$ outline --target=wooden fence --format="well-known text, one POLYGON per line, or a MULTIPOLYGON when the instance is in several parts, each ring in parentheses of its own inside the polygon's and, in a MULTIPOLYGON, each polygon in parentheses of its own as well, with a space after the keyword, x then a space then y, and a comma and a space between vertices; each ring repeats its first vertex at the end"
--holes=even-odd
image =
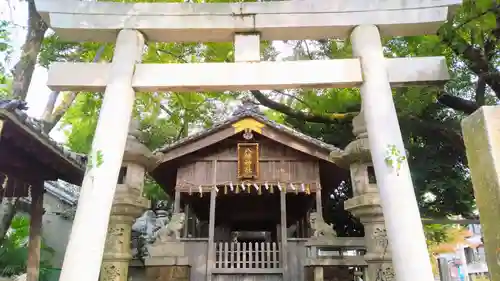
POLYGON ((276 242, 235 242, 231 243, 225 242, 218 242, 215 244, 216 250, 216 261, 215 268, 225 269, 229 268, 248 269, 276 269, 281 267, 280 262, 280 252, 276 242))

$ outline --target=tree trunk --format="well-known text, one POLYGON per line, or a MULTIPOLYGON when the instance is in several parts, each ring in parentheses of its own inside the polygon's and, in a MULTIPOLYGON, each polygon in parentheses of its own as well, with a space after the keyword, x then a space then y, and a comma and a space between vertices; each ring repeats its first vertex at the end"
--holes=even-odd
POLYGON ((51 93, 42 117, 43 123, 43 131, 48 134, 57 124, 64 115, 68 109, 69 109, 76 98, 78 92, 69 92, 64 95, 60 104, 57 108, 54 109, 57 99, 60 93, 53 91, 51 93))
POLYGON ((19 199, 17 198, 3 198, 3 199, 0 205, 0 244, 2 244, 3 240, 4 240, 8 230, 14 217, 16 213, 17 208, 19 204, 19 199))
POLYGON ((28 23, 28 30, 19 61, 15 64, 13 71, 13 96, 18 99, 25 100, 36 64, 38 55, 39 54, 44 35, 48 28, 48 27, 42 19, 36 9, 34 0, 28 0, 28 8, 29 12, 28 23))
MULTIPOLYGON (((47 123, 49 122, 52 116, 53 110, 54 112, 55 105, 59 96, 60 92, 58 91, 51 91, 51 93, 50 93, 44 110, 42 116, 42 120, 47 123)), ((45 127, 44 125, 44 129, 45 131, 45 127)))
MULTIPOLYGON (((24 44, 22 48, 20 59, 13 68, 13 88, 12 93, 14 97, 21 100, 25 100, 27 95, 28 90, 37 61, 37 59, 46 30, 47 31, 48 27, 43 21, 36 9, 34 0, 27 0, 28 4, 28 30, 24 44)), ((2 200, 0 214, 0 243, 3 241, 10 226, 12 220, 16 213, 19 202, 18 198, 10 200, 2 200)))

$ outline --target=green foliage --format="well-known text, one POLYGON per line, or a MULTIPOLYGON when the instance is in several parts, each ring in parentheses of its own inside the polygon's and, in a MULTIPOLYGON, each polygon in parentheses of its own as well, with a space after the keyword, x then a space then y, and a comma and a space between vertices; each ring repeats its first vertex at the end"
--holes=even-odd
POLYGON ((0 100, 9 98, 11 96, 12 86, 12 79, 10 75, 6 72, 5 65, 10 59, 13 50, 12 43, 10 38, 11 34, 9 29, 10 27, 10 23, 6 21, 0 20, 0 100))
POLYGON ((0 58, 2 59, 2 63, 0 63, 0 73, 4 74, 6 70, 5 69, 5 65, 4 63, 8 61, 13 51, 11 39, 10 38, 11 34, 9 28, 10 30, 11 25, 8 21, 2 20, 0 20, 0 58))
POLYGON ((96 154, 89 154, 88 156, 87 165, 87 169, 97 168, 101 166, 104 160, 103 159, 103 154, 101 150, 99 150, 94 153, 96 154))
POLYGON ((11 97, 12 89, 12 79, 9 77, 1 73, 0 74, 0 100, 5 99, 7 99, 11 97))
POLYGON ((392 144, 387 147, 387 152, 385 159, 384 159, 386 164, 390 167, 395 169, 398 174, 402 164, 406 159, 406 158, 399 150, 395 145, 392 144))
MULTIPOLYGON (((384 39, 386 57, 446 56, 452 79, 443 87, 437 86, 397 88, 393 96, 397 110, 418 199, 422 214, 428 217, 440 217, 450 214, 471 215, 474 205, 474 201, 460 129, 460 121, 467 114, 442 101, 441 97, 446 94, 480 105, 498 103, 495 93, 488 87, 483 97, 477 93, 477 74, 472 60, 462 52, 467 44, 478 49, 485 54, 497 28, 491 0, 466 0, 452 21, 441 28, 439 35, 388 38, 384 39), (423 200, 427 193, 433 193, 435 201, 423 200)), ((241 97, 242 93, 223 92, 153 93, 138 93, 134 107, 134 117, 140 120, 142 134, 141 139, 151 150, 176 141, 194 131, 212 126, 215 122, 227 117, 229 104, 241 97)), ((270 110, 264 113, 277 122, 288 124, 309 135, 341 148, 345 147, 353 138, 351 120, 339 117, 344 113, 351 113, 360 111, 361 96, 358 89, 299 89, 286 91, 274 91, 268 95, 295 111, 323 117, 335 117, 338 121, 327 123, 311 123, 270 110)), ((234 60, 232 43, 156 43, 148 42, 143 58, 144 63, 230 62, 234 60)), ((90 93, 84 92, 79 94, 59 124, 67 138, 67 145, 76 152, 87 153, 90 149, 104 93, 90 93)), ((100 47, 105 47, 100 60, 111 61, 114 48, 113 44, 81 43, 62 42, 56 34, 45 37, 39 57, 39 64, 46 66, 55 61, 93 61, 100 47)), ((350 41, 332 40, 313 41, 290 41, 286 43, 293 48, 294 54, 289 59, 336 59, 353 57, 350 41)), ((344 184, 332 193, 332 199, 324 206, 332 212, 324 216, 334 221, 339 234, 362 235, 359 222, 343 209, 343 201, 352 196, 348 173, 344 184)), ((153 200, 163 200, 167 196, 148 178, 145 188, 146 195, 153 200)), ((262 56, 265 60, 274 60, 279 52, 268 42, 261 42, 262 56)), ((498 41, 488 57, 491 69, 499 69, 498 41)), ((8 33, 5 25, 0 24, 0 50, 6 50, 1 43, 8 43, 8 33)), ((181 0, 127 0, 124 2, 184 2, 181 0)), ((10 77, 0 74, 0 80, 9 83, 10 77)), ((235 2, 230 0, 211 0, 206 2, 235 2)), ((0 91, 0 97, 7 92, 0 91)), ((200 76, 204 73, 192 73, 200 76)))
MULTIPOLYGON (((24 216, 16 216, 11 223, 10 230, 6 238, 0 246, 0 276, 7 276, 5 277, 20 275, 26 272, 28 253, 29 227, 29 218, 24 216)), ((42 241, 40 265, 40 281, 44 281, 49 280, 48 277, 51 273, 50 262, 49 262, 52 257, 54 251, 42 241)))
POLYGON ((428 245, 432 245, 436 244, 443 243, 449 240, 449 238, 447 234, 447 230, 453 226, 449 225, 430 224, 428 225, 424 225, 424 231, 427 241, 428 245))
MULTIPOLYGON (((471 70, 471 65, 476 62, 470 57, 458 52, 454 45, 443 40, 442 36, 430 35, 426 36, 398 37, 384 40, 386 57, 397 57, 445 56, 450 69, 451 79, 444 87, 417 87, 399 88, 394 91, 394 99, 399 118, 412 175, 422 215, 430 217, 441 217, 451 214, 472 215, 472 211, 475 207, 473 194, 467 168, 467 163, 460 128, 460 121, 466 114, 452 104, 443 103, 440 98, 444 93, 458 98, 461 102, 477 104, 496 104, 499 100, 494 96, 499 94, 486 87, 484 102, 478 94, 477 87, 477 73, 471 70), (423 200, 428 192, 435 196, 435 200, 423 200)), ((465 1, 464 6, 459 9, 451 24, 442 27, 441 31, 449 36, 454 43, 471 44, 485 52, 485 39, 491 39, 497 26, 494 15, 500 12, 491 8, 495 1, 465 1)), ((327 112, 346 112, 359 110, 359 92, 346 88, 344 96, 338 94, 339 90, 335 92, 337 100, 333 101, 330 95, 322 91, 294 91, 295 100, 290 105, 293 109, 320 114, 327 112), (358 103, 357 110, 354 104, 358 103)), ((289 117, 284 119, 290 124, 306 133, 342 148, 352 139, 351 128, 348 121, 339 119, 335 124, 310 124, 289 117)), ((310 43, 323 45, 312 57, 319 58, 324 57, 333 58, 350 56, 350 48, 348 42, 344 45, 332 40, 326 40, 322 42, 310 43)), ((496 69, 500 68, 498 57, 499 44, 498 40, 489 59, 489 63, 496 69)))
POLYGON ((145 180, 144 187, 144 196, 153 202, 164 200, 168 200, 170 199, 166 193, 163 190, 152 178, 148 176, 145 180))
POLYGON ((95 129, 96 128, 98 115, 102 101, 102 95, 98 93, 80 93, 73 104, 65 114, 61 121, 60 126, 67 138, 67 145, 74 151, 80 153, 87 153, 90 149, 95 129))

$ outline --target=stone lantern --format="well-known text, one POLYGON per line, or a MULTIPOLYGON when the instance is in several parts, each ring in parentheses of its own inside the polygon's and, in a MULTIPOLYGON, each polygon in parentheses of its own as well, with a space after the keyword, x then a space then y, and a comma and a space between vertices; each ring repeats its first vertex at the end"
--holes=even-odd
POLYGON ((366 253, 364 257, 368 265, 365 278, 366 280, 389 281, 395 280, 395 276, 392 264, 392 258, 390 248, 386 234, 386 230, 379 193, 371 159, 368 138, 363 113, 361 113, 353 119, 353 133, 357 138, 347 145, 342 156, 344 163, 349 166, 353 190, 353 197, 344 203, 345 209, 349 211, 354 215, 359 218, 364 226, 365 232, 366 253))
POLYGON ((131 230, 134 220, 138 217, 149 207, 150 203, 143 195, 143 191, 145 175, 147 168, 154 162, 154 158, 150 150, 143 144, 139 140, 140 133, 138 129, 138 122, 132 120, 130 126, 125 149, 122 165, 119 176, 111 212, 100 277, 100 281, 126 281, 128 277, 129 262, 131 261, 132 257, 130 246, 131 242, 131 230))

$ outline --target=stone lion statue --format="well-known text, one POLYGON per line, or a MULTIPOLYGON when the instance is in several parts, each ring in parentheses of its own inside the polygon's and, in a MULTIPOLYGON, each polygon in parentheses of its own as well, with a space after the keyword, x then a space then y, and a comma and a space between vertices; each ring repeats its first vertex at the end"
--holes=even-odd
POLYGON ((185 217, 185 213, 182 212, 180 213, 173 214, 171 220, 163 227, 157 232, 155 244, 174 240, 178 240, 180 237, 180 231, 184 226, 185 217))
POLYGON ((313 211, 310 215, 309 222, 311 227, 314 232, 313 233, 313 237, 335 238, 337 235, 333 228, 333 224, 327 224, 322 218, 319 213, 313 211))

